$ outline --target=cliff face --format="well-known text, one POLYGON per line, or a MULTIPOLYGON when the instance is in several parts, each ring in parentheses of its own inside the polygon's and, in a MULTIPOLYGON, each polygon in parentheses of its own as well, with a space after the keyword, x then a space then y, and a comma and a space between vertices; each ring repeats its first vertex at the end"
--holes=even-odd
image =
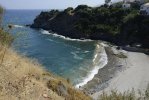
MULTIPOLYGON (((95 32, 91 32, 92 34, 86 31, 82 31, 82 29, 84 30, 88 30, 90 28, 88 26, 90 24, 85 22, 86 18, 84 20, 84 17, 88 17, 83 14, 87 12, 92 9, 88 9, 91 8, 83 5, 82 4, 82 9, 81 7, 77 7, 74 11, 74 9, 67 8, 66 10, 60 12, 55 10, 49 11, 51 12, 41 12, 39 16, 38 15, 34 21, 34 23, 30 26, 33 28, 40 28, 54 32, 56 32, 58 34, 63 35, 67 37, 78 39, 90 39, 97 40, 101 39, 103 40, 112 41, 113 39, 112 35, 110 34, 106 34, 102 32, 99 32, 95 30, 95 32), (80 24, 81 22, 81 26, 80 24), (84 11, 86 12, 83 12, 84 11)), ((93 17, 92 19, 94 19, 93 17)))
POLYGON ((133 46, 133 43, 138 43, 142 45, 143 47, 148 48, 149 48, 149 16, 146 16, 138 15, 136 16, 132 19, 128 20, 126 24, 125 22, 122 27, 120 37, 122 42, 128 44, 132 44, 133 46))
POLYGON ((47 12, 43 12, 38 16, 36 18, 31 26, 33 28, 40 28, 51 31, 64 36, 72 38, 83 39, 103 40, 114 43, 118 45, 129 45, 133 46, 135 44, 140 44, 143 46, 141 47, 149 48, 148 39, 149 41, 149 34, 148 25, 149 17, 147 16, 143 16, 138 14, 139 10, 135 8, 127 10, 125 10, 120 7, 113 6, 109 7, 103 6, 95 8, 92 8, 85 5, 81 5, 74 9, 72 8, 68 8, 63 11, 52 10, 52 11, 47 12))
POLYGON ((62 13, 54 12, 54 14, 52 14, 49 12, 41 12, 41 14, 34 20, 34 24, 31 25, 31 27, 36 28, 40 28, 51 31, 55 32, 59 34, 73 38, 81 38, 85 37, 88 38, 83 34, 82 34, 77 30, 76 30, 74 26, 75 22, 79 19, 79 16, 77 15, 71 15, 67 13, 62 13))

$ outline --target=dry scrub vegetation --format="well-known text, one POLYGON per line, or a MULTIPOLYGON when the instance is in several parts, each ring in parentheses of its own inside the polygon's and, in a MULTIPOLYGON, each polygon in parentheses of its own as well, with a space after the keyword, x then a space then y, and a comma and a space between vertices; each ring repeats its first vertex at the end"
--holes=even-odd
POLYGON ((12 50, 7 47, 1 45, 0 48, 0 93, 0 99, 3 100, 19 100, 17 99, 24 100, 43 100, 47 99, 52 100, 90 100, 90 97, 86 96, 85 94, 78 90, 76 90, 65 80, 57 76, 55 76, 46 71, 43 67, 35 61, 19 55, 12 50), (5 56, 4 54, 5 51, 5 56))
POLYGON ((80 91, 73 88, 73 87, 69 82, 64 79, 52 74, 48 72, 36 61, 17 54, 17 53, 10 48, 9 49, 10 44, 12 41, 12 37, 6 32, 4 32, 1 28, 0 30, 0 100, 90 100, 91 98, 80 91))
MULTIPOLYGON (((20 55, 10 48, 11 43, 13 39, 11 35, 7 32, 4 32, 2 28, 0 28, 0 100, 91 100, 91 98, 83 93, 82 91, 78 90, 75 89, 69 82, 69 81, 57 76, 52 74, 47 71, 36 61, 32 59, 30 59, 20 55)), ((136 96, 136 93, 133 91, 128 91, 124 93, 119 93, 115 91, 111 91, 111 94, 104 93, 100 95, 99 100, 149 100, 149 86, 146 91, 144 93, 138 92, 139 96, 136 96)), ((3 11, 1 7, 0 8, 0 23, 1 21, 1 16, 3 11)), ((11 26, 8 27, 11 28, 11 26)))
POLYGON ((100 95, 99 100, 149 100, 149 84, 146 90, 143 91, 145 92, 143 92, 139 90, 138 91, 137 93, 133 88, 131 91, 127 91, 123 93, 118 92, 115 90, 113 90, 108 94, 104 92, 100 95))
MULTIPOLYGON (((10 48, 11 43, 13 39, 11 35, 7 32, 3 31, 3 30, 0 25, 0 100, 90 100, 91 98, 80 91, 73 88, 73 87, 69 82, 64 79, 52 74, 47 71, 36 61, 32 59, 29 59, 25 57, 20 55, 10 48)), ((0 6, 0 22, 1 24, 2 12, 3 14, 3 10, 0 6)), ((10 26, 9 24, 8 29, 8 30, 12 28, 11 24, 10 26)))

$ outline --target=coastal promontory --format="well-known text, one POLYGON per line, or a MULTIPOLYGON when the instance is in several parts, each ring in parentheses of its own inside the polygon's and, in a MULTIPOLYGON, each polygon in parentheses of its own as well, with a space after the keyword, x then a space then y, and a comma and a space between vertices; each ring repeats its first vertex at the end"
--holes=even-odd
POLYGON ((126 45, 130 45, 132 46, 136 44, 140 44, 143 48, 148 48, 149 46, 148 41, 149 43, 149 16, 144 16, 139 13, 140 7, 139 5, 135 5, 130 8, 131 9, 126 9, 122 8, 122 4, 120 3, 115 3, 117 4, 113 4, 110 6, 104 5, 97 7, 90 7, 86 5, 80 5, 74 9, 75 8, 69 7, 63 11, 55 10, 41 12, 35 19, 34 22, 30 27, 35 28, 47 30, 52 33, 56 33, 67 37, 78 39, 87 39, 98 40, 102 40, 114 43, 114 44, 123 46, 126 45))

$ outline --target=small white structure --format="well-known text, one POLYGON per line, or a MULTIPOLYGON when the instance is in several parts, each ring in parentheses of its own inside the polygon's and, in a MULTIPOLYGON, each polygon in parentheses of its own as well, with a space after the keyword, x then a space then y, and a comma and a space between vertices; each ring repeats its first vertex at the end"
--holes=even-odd
POLYGON ((123 9, 129 9, 131 6, 131 4, 127 3, 125 3, 122 5, 123 9))
POLYGON ((140 5, 144 3, 144 0, 123 0, 123 5, 121 6, 125 9, 126 9, 130 8, 132 3, 136 3, 140 4, 140 5))
POLYGON ((140 10, 140 14, 145 15, 149 15, 149 3, 147 3, 142 5, 141 4, 140 10))
POLYGON ((123 0, 124 3, 132 3, 137 2, 135 3, 143 4, 144 2, 144 0, 123 0))

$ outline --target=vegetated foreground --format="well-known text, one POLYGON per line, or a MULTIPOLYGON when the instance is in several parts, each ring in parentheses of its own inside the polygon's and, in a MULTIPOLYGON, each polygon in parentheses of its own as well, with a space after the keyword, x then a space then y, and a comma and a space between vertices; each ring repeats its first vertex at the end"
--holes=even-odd
POLYGON ((143 93, 138 90, 136 93, 133 89, 125 92, 124 93, 120 93, 116 91, 118 90, 113 90, 109 93, 111 94, 108 94, 104 92, 102 93, 98 99, 99 100, 149 100, 149 85, 147 88, 143 93))
MULTIPOLYGON (((79 90, 74 89, 72 85, 67 81, 46 71, 40 64, 33 60, 27 58, 18 54, 10 48, 11 43, 13 39, 9 33, 8 32, 4 32, 3 29, 0 29, 0 81, 0 99, 5 100, 10 100, 8 99, 15 100, 30 100, 28 99, 37 100, 37 99, 44 100, 48 99, 51 100, 90 100, 91 98, 79 90)), ((126 94, 117 93, 113 91, 111 95, 106 94, 106 93, 100 96, 99 99, 102 100, 117 100, 115 99, 123 100, 136 100, 136 98, 134 99, 134 92, 126 94)), ((146 92, 145 90, 145 95, 143 99, 148 100, 149 95, 148 88, 146 92)))
POLYGON ((97 40, 103 40, 108 41, 114 43, 118 45, 133 45, 137 43, 141 44, 142 46, 143 47, 148 48, 149 46, 149 27, 148 29, 149 23, 149 16, 144 16, 139 14, 140 6, 136 4, 132 5, 132 9, 123 9, 122 7, 122 3, 117 3, 110 6, 103 5, 99 7, 95 7, 93 8, 85 5, 81 5, 77 7, 74 9, 70 7, 66 9, 63 11, 53 10, 45 12, 41 12, 41 14, 37 16, 34 22, 31 26, 33 28, 40 28, 54 32, 55 32, 62 35, 73 38, 85 39, 85 38, 97 40))
MULTIPOLYGON (((2 45, 0 45, 0 91, 0 99, 3 100, 10 100, 8 99, 16 100, 20 99, 21 100, 31 100, 29 99, 35 100, 40 99, 38 100, 43 100, 47 99, 52 100, 85 100, 90 100, 91 98, 79 90, 76 89, 67 81, 66 80, 59 77, 51 74, 45 70, 42 66, 35 61, 27 58, 23 56, 18 55, 15 51, 11 50, 8 46, 2 45)), ((2 32, 1 30, 0 33, 2 32)))
MULTIPOLYGON (((0 86, 0 99, 5 100, 10 100, 8 99, 16 100, 18 99, 23 100, 25 99, 30 100, 28 99, 36 100, 38 99, 43 100, 47 99, 52 100, 91 100, 91 98, 80 91, 75 89, 71 86, 69 82, 57 76, 51 74, 44 69, 40 64, 35 61, 19 55, 8 47, 8 46, 0 44, 0 81, 1 79, 0 86)), ((134 91, 130 92, 121 93, 113 91, 112 90, 112 94, 103 93, 99 98, 99 100, 113 100, 117 99, 122 100, 135 100, 139 97, 136 96, 134 91)), ((139 100, 148 100, 149 96, 149 92, 148 87, 144 94, 140 94, 142 95, 138 98, 142 98, 139 100)), ((1 29, 0 34, 0 35, 4 34, 2 30, 1 29)), ((3 39, 4 41, 10 39, 3 39)))
MULTIPOLYGON (((91 100, 91 98, 83 93, 83 92, 74 88, 69 81, 66 81, 66 80, 55 75, 53 75, 45 70, 41 65, 34 60, 29 59, 16 53, 16 52, 11 49, 11 42, 13 41, 13 37, 7 32, 5 32, 0 26, 0 100, 47 100, 91 100)), ((0 21, 3 12, 3 8, 0 8, 0 21)), ((8 24, 8 29, 7 31, 11 30, 12 26, 8 24)))

